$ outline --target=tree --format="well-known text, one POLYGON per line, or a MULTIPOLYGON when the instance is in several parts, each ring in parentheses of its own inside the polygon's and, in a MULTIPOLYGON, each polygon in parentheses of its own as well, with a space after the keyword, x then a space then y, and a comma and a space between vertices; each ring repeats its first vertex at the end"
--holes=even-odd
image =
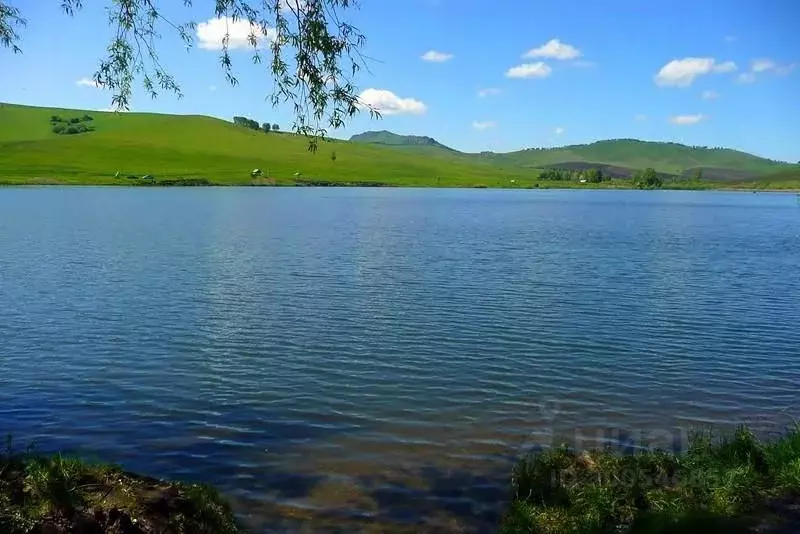
MULTIPOLYGON (((290 102, 294 108, 294 131, 309 137, 309 149, 315 151, 317 138, 326 136, 328 127, 339 128, 360 109, 357 90, 351 79, 365 63, 361 52, 366 38, 359 30, 341 18, 340 13, 357 5, 358 0, 213 0, 213 15, 230 23, 241 21, 248 23, 251 30, 248 40, 255 64, 264 64, 275 85, 270 100, 274 106, 281 102, 290 102)), ((183 94, 179 83, 159 60, 158 43, 165 30, 178 36, 188 49, 193 45, 197 24, 192 21, 181 23, 171 19, 179 3, 171 0, 105 0, 113 37, 93 77, 96 83, 112 92, 112 105, 119 110, 129 110, 134 83, 140 81, 145 92, 154 98, 161 92, 172 92, 180 98, 183 94)), ((7 0, 0 0, 0 46, 21 54, 19 31, 27 24, 23 14, 7 0)), ((227 80, 233 86, 238 84, 229 50, 231 33, 227 32, 220 45, 220 64, 227 80)), ((82 9, 83 0, 61 0, 62 8, 67 15, 74 16, 82 9)), ((370 116, 379 117, 379 111, 367 106, 370 116)), ((184 8, 192 8, 193 0, 183 0, 184 8)))
POLYGON ((660 188, 663 184, 663 180, 661 179, 653 168, 647 168, 640 172, 637 172, 634 176, 634 182, 637 187, 642 189, 647 188, 660 188))
POLYGON ((277 123, 273 123, 272 126, 272 130, 275 131, 280 131, 280 128, 278 124, 277 123))
POLYGON ((332 151, 331 155, 331 159, 334 163, 335 162, 337 158, 336 151, 332 151))
POLYGON ((603 175, 600 169, 593 168, 588 170, 584 173, 584 176, 589 183, 601 183, 603 180, 603 175))
POLYGON ((266 122, 262 124, 262 129, 264 132, 269 133, 271 128, 271 127, 270 123, 266 122))
POLYGON ((703 177, 703 170, 699 168, 693 172, 692 176, 692 180, 698 182, 702 181, 703 177))

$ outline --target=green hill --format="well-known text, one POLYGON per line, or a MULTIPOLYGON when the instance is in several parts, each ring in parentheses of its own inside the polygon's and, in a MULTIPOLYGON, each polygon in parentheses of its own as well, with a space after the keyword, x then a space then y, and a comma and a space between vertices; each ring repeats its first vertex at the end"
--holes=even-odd
MULTIPOLYGON (((551 187, 579 186, 570 182, 536 182, 541 168, 556 167, 575 169, 601 168, 607 176, 624 179, 636 170, 651 166, 667 178, 690 175, 696 168, 704 169, 705 181, 727 180, 739 187, 771 174, 770 183, 795 184, 796 176, 776 174, 796 170, 797 166, 765 159, 735 150, 685 146, 675 143, 660 143, 632 140, 613 140, 549 149, 530 149, 502 154, 489 152, 470 154, 456 151, 427 136, 400 136, 387 131, 369 132, 353 136, 350 141, 332 139, 320 143, 316 154, 309 153, 306 138, 287 133, 266 133, 212 117, 138 113, 114 113, 0 104, 0 184, 48 183, 85 184, 140 183, 146 174, 155 177, 146 183, 266 184, 367 185, 424 186, 551 187), (62 132, 71 126, 91 130, 69 135, 53 131, 57 125, 62 132), (263 169, 263 177, 251 177, 252 169, 263 169)), ((620 187, 625 183, 604 183, 603 187, 620 187)))
POLYGON ((602 140, 589 144, 567 146, 549 149, 530 149, 503 154, 490 154, 483 157, 512 166, 534 167, 557 166, 561 163, 578 162, 602 164, 633 169, 652 167, 658 171, 669 174, 680 175, 690 169, 700 168, 714 170, 714 175, 720 178, 725 178, 724 170, 731 171, 731 179, 752 178, 789 167, 789 164, 775 161, 732 149, 689 146, 670 142, 654 142, 630 139, 602 140))
POLYGON ((443 151, 451 152, 451 157, 460 156, 460 161, 484 161, 505 168, 543 168, 554 167, 578 170, 594 167, 607 170, 610 175, 621 178, 629 177, 637 170, 650 167, 666 175, 689 176, 697 169, 702 169, 707 179, 717 181, 737 181, 757 178, 762 175, 788 168, 789 164, 775 161, 732 149, 689 146, 670 142, 654 142, 631 139, 605 140, 587 144, 550 148, 534 148, 506 153, 483 152, 479 154, 470 154, 459 152, 428 137, 398 135, 387 131, 373 131, 352 136, 350 141, 400 147, 429 155, 442 155, 443 151))
POLYGON ((333 140, 320 143, 317 154, 308 153, 308 141, 299 135, 258 132, 220 119, 202 116, 183 116, 141 113, 117 113, 35 107, 3 104, 0 109, 0 183, 129 183, 125 177, 151 175, 158 180, 199 179, 218 184, 248 184, 254 181, 249 173, 256 167, 278 183, 354 183, 392 185, 491 186, 508 185, 513 178, 521 185, 535 181, 536 171, 521 169, 515 172, 502 171, 489 163, 456 161, 434 154, 424 157, 382 146, 333 140), (94 131, 73 135, 59 135, 52 132, 51 116, 57 115, 65 119, 90 114, 94 131), (123 178, 113 178, 118 171, 123 178))
POLYGON ((424 147, 433 147, 452 152, 457 152, 452 149, 430 137, 424 136, 416 136, 400 135, 384 130, 380 131, 370 131, 354 135, 350 137, 350 141, 354 142, 384 145, 399 147, 413 147, 417 148, 424 147))

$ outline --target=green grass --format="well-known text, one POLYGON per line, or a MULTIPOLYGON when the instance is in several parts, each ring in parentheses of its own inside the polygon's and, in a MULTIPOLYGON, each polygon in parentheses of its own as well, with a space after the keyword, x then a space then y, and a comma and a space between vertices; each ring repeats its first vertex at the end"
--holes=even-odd
POLYGON ((503 534, 520 533, 587 534, 618 533, 655 534, 668 533, 744 533, 761 523, 780 524, 784 518, 769 505, 789 498, 800 504, 800 426, 776 441, 765 442, 743 427, 732 436, 716 440, 709 434, 698 434, 684 454, 653 451, 624 455, 608 450, 579 453, 563 447, 525 458, 515 467, 512 478, 513 499, 504 516, 501 530, 503 534))
POLYGON ((296 135, 256 132, 216 118, 133 113, 112 113, 7 105, 0 107, 0 180, 6 184, 134 184, 124 176, 152 174, 157 180, 201 178, 218 185, 248 185, 254 182, 249 171, 259 167, 281 186, 305 180, 323 180, 336 183, 357 184, 363 182, 408 186, 508 186, 513 178, 519 186, 532 185, 539 172, 523 169, 512 172, 499 170, 487 163, 464 163, 450 157, 424 156, 384 147, 342 141, 321 143, 316 154, 308 153, 308 140, 296 135), (51 115, 72 116, 87 113, 93 117, 94 132, 67 136, 52 134, 49 119, 51 115), (335 162, 330 158, 333 151, 337 153, 335 162), (123 175, 121 179, 114 178, 116 171, 123 175))
MULTIPOLYGON (((670 143, 653 143, 631 140, 616 140, 551 149, 521 151, 504 154, 467 154, 443 147, 430 138, 397 136, 386 132, 376 132, 388 140, 411 139, 409 146, 333 140, 320 143, 317 154, 308 153, 308 139, 291 134, 254 131, 220 119, 203 116, 182 116, 146 113, 114 113, 1 104, 0 115, 0 185, 34 184, 151 185, 373 185, 426 187, 587 188, 632 187, 627 179, 599 185, 538 180, 538 166, 574 162, 593 162, 635 169, 653 167, 660 171, 677 174, 683 169, 699 166, 718 169, 731 168, 743 173, 796 172, 797 167, 726 149, 701 149, 670 143), (53 134, 50 116, 70 117, 92 115, 92 132, 70 135, 53 134), (253 179, 249 173, 255 168, 263 169, 265 177, 253 179), (146 174, 156 177, 151 182, 140 179, 146 174)), ((707 185, 674 182, 672 188, 800 189, 800 175, 779 174, 769 179, 725 184, 707 181, 707 185)))
POLYGON ((20 453, 14 452, 9 441, 6 451, 0 454, 0 531, 4 534, 22 534, 32 532, 92 532, 127 532, 134 524, 145 532, 161 532, 165 534, 234 534, 240 531, 229 504, 210 486, 167 482, 131 474, 118 467, 86 462, 81 459, 59 455, 47 456, 35 454, 31 451, 20 453))

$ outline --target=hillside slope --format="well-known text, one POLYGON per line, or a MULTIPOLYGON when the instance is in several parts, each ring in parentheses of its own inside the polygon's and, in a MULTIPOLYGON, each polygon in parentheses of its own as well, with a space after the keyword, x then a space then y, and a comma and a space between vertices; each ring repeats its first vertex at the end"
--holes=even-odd
POLYGON ((504 168, 539 168, 556 167, 580 170, 594 167, 608 170, 610 174, 621 178, 628 177, 636 171, 650 166, 662 173, 677 176, 688 176, 697 169, 702 169, 708 180, 744 180, 790 168, 789 164, 774 161, 743 152, 724 148, 693 147, 671 142, 654 142, 631 139, 618 139, 599 141, 594 143, 553 148, 535 148, 505 153, 483 152, 479 154, 461 153, 429 137, 399 135, 386 131, 372 131, 352 136, 351 141, 365 143, 386 145, 426 154, 443 156, 447 152, 459 161, 482 161, 504 168))
POLYGON ((440 143, 431 137, 424 136, 400 135, 384 130, 379 131, 369 131, 351 136, 349 140, 353 142, 385 145, 399 147, 433 147, 452 152, 457 152, 453 149, 440 143))
POLYGON ((588 162, 637 169, 652 167, 661 172, 679 175, 690 169, 697 168, 715 169, 717 175, 721 169, 736 171, 738 179, 744 173, 751 177, 788 168, 789 164, 778 162, 743 152, 724 148, 692 147, 676 143, 654 142, 629 139, 617 139, 600 141, 583 145, 573 145, 550 149, 531 149, 503 154, 494 154, 482 156, 497 162, 502 162, 508 165, 530 167, 552 166, 568 162, 588 162))
POLYGON ((258 167, 282 184, 308 180, 355 183, 369 182, 390 185, 502 185, 515 178, 520 184, 533 180, 537 172, 521 169, 514 173, 503 172, 487 162, 460 162, 432 154, 426 157, 377 145, 332 141, 321 143, 316 154, 309 153, 307 139, 298 136, 255 131, 218 119, 202 116, 183 116, 137 113, 116 113, 34 107, 5 104, 0 107, 0 181, 7 183, 119 183, 114 174, 140 176, 150 174, 159 179, 200 178, 221 184, 246 184, 252 181, 249 171, 258 167), (94 131, 75 135, 58 135, 51 132, 50 116, 58 115, 66 119, 91 114, 94 131))

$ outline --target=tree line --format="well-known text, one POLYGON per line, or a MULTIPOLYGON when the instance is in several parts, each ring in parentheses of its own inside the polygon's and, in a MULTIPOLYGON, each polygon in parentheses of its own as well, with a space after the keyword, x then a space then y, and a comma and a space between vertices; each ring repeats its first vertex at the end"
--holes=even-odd
MULTIPOLYGON (((596 184, 611 180, 611 176, 605 175, 601 169, 594 168, 579 170, 553 168, 549 168, 542 171, 539 176, 539 180, 560 181, 579 181, 584 180, 588 183, 596 184)), ((630 177, 636 187, 644 189, 662 188, 663 184, 663 180, 653 168, 645 168, 647 169, 637 171, 630 177)), ((702 170, 697 170, 693 176, 694 181, 700 181, 702 178, 702 170)))
POLYGON ((255 130, 261 130, 267 133, 271 131, 280 132, 280 126, 276 123, 265 122, 260 125, 258 121, 242 116, 234 116, 233 119, 234 124, 255 130))

